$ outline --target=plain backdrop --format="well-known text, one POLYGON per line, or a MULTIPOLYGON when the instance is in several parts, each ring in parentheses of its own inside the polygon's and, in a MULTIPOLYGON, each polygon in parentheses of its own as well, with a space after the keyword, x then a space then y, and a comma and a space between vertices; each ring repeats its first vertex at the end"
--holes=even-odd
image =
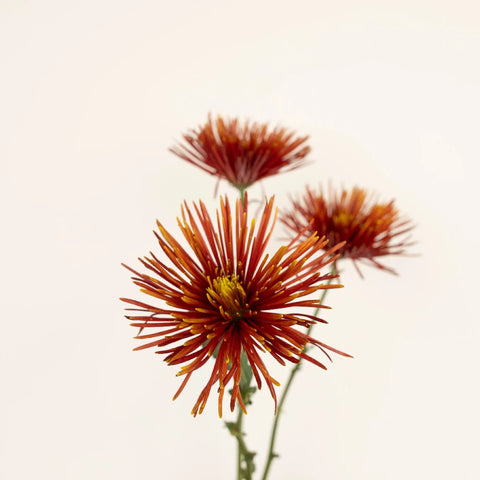
MULTIPOLYGON (((280 207, 308 184, 361 185, 385 201, 395 198, 398 208, 415 223, 413 252, 419 256, 384 259, 400 273, 396 277, 365 266, 363 281, 349 263, 343 266, 344 289, 331 292, 326 303, 334 308, 323 315, 330 324, 317 327, 316 337, 356 356, 353 360, 336 357, 327 372, 306 364, 298 377, 281 422, 271 480, 331 480, 478 479, 479 388, 478 383, 478 180, 480 88, 480 13, 477 2, 469 1, 226 1, 1 0, 0 7, 1 317, 0 476, 1 480, 168 479, 235 479, 235 443, 217 415, 215 393, 200 418, 189 414, 207 374, 199 372, 176 402, 170 401, 179 384, 174 367, 168 367, 153 351, 131 352, 137 344, 118 296, 141 297, 120 262, 138 266, 137 257, 157 249, 152 231, 157 217, 177 236, 176 219, 182 201, 204 200, 213 214, 218 202, 214 195, 216 179, 173 156, 167 149, 188 130, 206 121, 208 112, 284 126, 310 138, 311 164, 294 172, 270 178, 252 188, 252 199, 274 194, 280 207)), ((274 405, 267 390, 258 393, 246 419, 247 443, 257 454, 259 470, 263 467, 274 405)), ((283 383, 287 370, 271 363, 273 374, 283 383)), ((236 193, 223 181, 218 191, 233 197, 236 193)))

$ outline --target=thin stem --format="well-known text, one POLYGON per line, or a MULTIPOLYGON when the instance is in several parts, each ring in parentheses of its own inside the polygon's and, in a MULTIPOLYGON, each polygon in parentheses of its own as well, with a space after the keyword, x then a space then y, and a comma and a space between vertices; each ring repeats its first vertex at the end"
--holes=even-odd
MULTIPOLYGON (((254 469, 254 453, 249 451, 244 440, 243 425, 243 419, 244 413, 242 409, 238 406, 238 413, 236 423, 226 423, 230 432, 237 440, 237 480, 251 480, 254 469)), ((242 378, 240 384, 240 391, 243 399, 246 404, 249 402, 250 398, 254 391, 250 386, 250 382, 253 374, 247 358, 243 351, 241 355, 242 369, 242 378)), ((246 187, 237 187, 242 205, 245 209, 245 197, 246 187)))
MULTIPOLYGON (((243 424, 244 412, 238 405, 238 412, 236 422, 226 422, 226 425, 231 435, 234 436, 237 442, 237 480, 251 480, 255 469, 254 460, 255 453, 249 450, 245 441, 243 429, 243 424)), ((248 358, 243 351, 241 355, 242 372, 242 376, 240 380, 240 391, 243 401, 247 405, 251 402, 251 398, 256 389, 250 385, 253 374, 248 362, 248 358)))
MULTIPOLYGON (((267 460, 262 478, 262 480, 266 480, 272 463, 274 458, 278 456, 274 451, 277 432, 280 416, 283 410, 283 406, 286 400, 287 395, 295 377, 301 366, 302 359, 300 358, 298 363, 293 367, 280 399, 273 424, 271 433, 267 460)), ((320 304, 324 303, 328 289, 325 289, 322 293, 320 300, 320 304)), ((332 265, 331 275, 335 275, 336 273, 335 261, 332 265)), ((320 307, 317 307, 314 312, 314 316, 318 315, 320 307)), ((310 335, 313 325, 310 326, 307 331, 307 335, 310 335)), ((326 283, 328 285, 332 282, 333 278, 329 278, 326 283)), ((305 352, 308 348, 308 345, 305 346, 305 352)))
POLYGON ((237 449, 237 480, 242 480, 242 457, 243 459, 242 450, 242 440, 243 431, 242 433, 243 415, 243 411, 239 406, 239 410, 236 423, 237 439, 238 444, 237 449))
POLYGON ((244 414, 240 407, 237 418, 236 427, 236 436, 238 444, 237 467, 237 480, 251 480, 254 468, 253 458, 254 454, 248 450, 246 443, 244 439, 244 435, 242 430, 242 426, 244 414))
POLYGON ((243 426, 243 418, 244 414, 241 408, 239 408, 236 423, 230 422, 226 423, 227 427, 232 435, 236 438, 237 442, 237 480, 252 480, 252 475, 255 468, 253 460, 255 453, 250 451, 249 450, 244 439, 243 426))
POLYGON ((245 197, 246 187, 238 187, 238 188, 240 195, 241 202, 243 207, 245 207, 245 197))

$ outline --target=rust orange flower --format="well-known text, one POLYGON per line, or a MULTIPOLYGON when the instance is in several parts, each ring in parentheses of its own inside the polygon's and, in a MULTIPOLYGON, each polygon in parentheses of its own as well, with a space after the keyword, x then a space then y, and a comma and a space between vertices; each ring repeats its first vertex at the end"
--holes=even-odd
POLYGON ((296 235, 301 232, 305 235, 310 235, 315 232, 320 236, 325 236, 329 241, 328 245, 334 245, 340 242, 346 242, 339 252, 341 257, 350 258, 362 277, 356 261, 366 261, 381 269, 395 273, 394 270, 379 263, 378 257, 389 255, 403 254, 407 246, 411 245, 406 235, 413 227, 409 220, 401 218, 393 200, 388 203, 376 203, 363 188, 354 187, 350 192, 344 189, 335 193, 331 188, 328 195, 324 193, 321 188, 317 193, 307 186, 305 195, 299 200, 294 200, 292 209, 282 216, 282 222, 296 235))
POLYGON ((218 410, 221 417, 223 396, 227 385, 232 382, 230 409, 233 411, 237 401, 244 412, 245 406, 239 386, 242 373, 241 356, 245 354, 258 387, 261 388, 263 378, 276 404, 275 386, 279 384, 269 373, 261 357, 266 351, 284 366, 285 360, 295 363, 305 359, 321 367, 327 368, 320 362, 303 351, 307 344, 316 345, 328 356, 327 350, 346 355, 296 329, 324 321, 302 311, 303 307, 324 307, 311 296, 319 290, 339 286, 322 283, 334 277, 320 272, 324 266, 335 260, 335 253, 342 245, 337 245, 325 252, 326 241, 314 234, 281 247, 270 256, 265 253, 277 215, 273 213, 273 196, 266 205, 257 227, 254 220, 248 223, 247 207, 237 200, 234 216, 227 198, 221 200, 215 223, 201 201, 190 208, 185 202, 178 224, 189 247, 188 251, 157 221, 159 232, 155 234, 166 259, 162 261, 153 253, 139 260, 151 273, 140 273, 126 266, 134 275, 133 282, 152 299, 151 303, 123 298, 137 313, 127 315, 133 325, 141 330, 136 338, 148 341, 135 349, 156 348, 169 365, 182 365, 177 375, 185 377, 174 398, 179 395, 194 372, 208 363, 211 367, 211 374, 192 410, 194 416, 203 411, 212 387, 218 384, 218 410))
POLYGON ((220 115, 214 122, 210 116, 206 124, 183 136, 184 143, 172 147, 170 151, 185 160, 199 167, 208 173, 221 179, 225 179, 242 191, 255 182, 266 177, 282 172, 293 170, 304 164, 304 159, 311 149, 305 143, 309 136, 295 137, 294 132, 290 132, 283 128, 278 127, 272 130, 266 124, 248 123, 240 124, 239 119, 225 120, 220 115))

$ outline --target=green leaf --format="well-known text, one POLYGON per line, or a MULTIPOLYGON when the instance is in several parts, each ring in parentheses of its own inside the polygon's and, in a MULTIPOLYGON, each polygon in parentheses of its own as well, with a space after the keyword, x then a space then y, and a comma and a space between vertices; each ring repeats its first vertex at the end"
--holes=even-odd
POLYGON ((241 357, 241 369, 242 369, 240 381, 240 390, 243 398, 244 394, 246 394, 249 389, 251 381, 253 377, 253 372, 249 362, 246 354, 242 350, 241 357))

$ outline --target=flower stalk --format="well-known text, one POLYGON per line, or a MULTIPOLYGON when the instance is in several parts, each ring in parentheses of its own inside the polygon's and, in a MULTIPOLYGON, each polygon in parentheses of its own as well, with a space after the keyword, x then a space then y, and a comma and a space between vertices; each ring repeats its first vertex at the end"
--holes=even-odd
MULTIPOLYGON (((268 475, 274 458, 280 456, 275 451, 275 445, 278 427, 279 422, 287 396, 294 379, 301 367, 302 361, 300 360, 292 369, 279 401, 278 409, 273 421, 266 463, 262 477, 262 480, 267 480, 268 475)), ((335 262, 332 263, 331 277, 327 280, 327 286, 331 283, 336 273, 336 269, 335 262)), ((322 293, 320 300, 322 306, 328 291, 326 288, 322 293)), ((321 307, 316 307, 313 316, 317 316, 321 307)), ((313 325, 308 328, 307 334, 310 335, 313 325)), ((308 351, 308 344, 304 349, 308 351)))
MULTIPOLYGON (((238 407, 237 419, 235 423, 226 422, 227 427, 232 435, 237 439, 237 480, 251 480, 255 467, 254 460, 255 452, 250 451, 247 446, 245 440, 245 434, 243 431, 243 423, 244 413, 242 409, 238 407)), ((250 386, 251 380, 253 376, 253 372, 248 362, 248 358, 244 351, 241 355, 242 375, 240 381, 240 391, 246 405, 251 404, 251 398, 257 389, 250 386)))

